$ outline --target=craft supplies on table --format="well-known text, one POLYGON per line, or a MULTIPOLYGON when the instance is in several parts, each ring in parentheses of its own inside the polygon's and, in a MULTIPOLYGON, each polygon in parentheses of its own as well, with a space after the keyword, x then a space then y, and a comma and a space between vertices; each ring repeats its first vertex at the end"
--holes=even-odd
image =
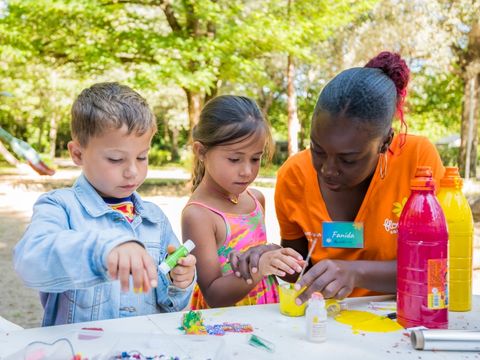
POLYGON ((411 181, 411 193, 401 213, 398 224, 397 259, 397 307, 398 323, 405 327, 423 326, 442 329, 448 328, 448 298, 447 280, 448 234, 446 220, 442 209, 435 195, 435 184, 431 168, 427 166, 417 166, 415 176, 411 181))
POLYGON ((305 316, 306 320, 306 335, 308 340, 314 342, 322 342, 326 341, 327 312, 325 305, 325 301, 322 294, 319 292, 314 292, 308 302, 307 308, 305 316))
POLYGON ((442 350, 455 351, 473 351, 480 352, 480 331, 452 330, 436 330, 420 329, 418 330, 413 330, 410 336, 412 345, 415 349, 422 350, 429 350, 438 351, 442 350))
MULTIPOLYGON (((202 335, 185 335, 183 330, 179 329, 182 317, 186 312, 161 314, 85 323, 22 330, 0 335, 0 359, 23 359, 23 357, 10 357, 33 341, 51 342, 65 336, 71 341, 75 355, 80 354, 84 358, 100 360, 106 354, 137 350, 144 351, 146 355, 158 355, 173 351, 169 355, 176 356, 182 360, 202 360, 219 358, 223 360, 239 360, 244 359, 269 360, 299 358, 303 360, 316 360, 324 354, 333 354, 335 360, 369 359, 410 360, 459 360, 473 360, 480 357, 480 353, 448 351, 428 351, 416 350, 412 347, 409 332, 403 329, 391 332, 374 332, 362 330, 355 330, 349 325, 340 322, 331 317, 327 318, 328 341, 321 343, 312 343, 305 339, 305 317, 290 317, 279 314, 279 304, 269 304, 201 310, 201 314, 205 324, 243 323, 252 325, 253 333, 226 333, 222 336, 202 335), (273 345, 275 352, 249 344, 252 335, 273 345), (160 339, 152 353, 148 352, 156 342, 146 342, 150 338, 160 339), (91 330, 87 332, 85 328, 98 328, 104 331, 91 330), (80 333, 82 338, 92 339, 79 340, 80 333), (210 351, 206 356, 204 351, 210 351)), ((474 296, 472 311, 463 313, 451 313, 449 321, 451 329, 480 331, 480 296, 474 296)), ((377 317, 387 315, 391 310, 373 311, 369 306, 371 302, 379 302, 391 299, 385 296, 380 297, 350 298, 342 300, 350 310, 374 313, 377 317)), ((386 317, 383 321, 393 321, 386 317)))
POLYGON ((1 359, 10 360, 24 359, 29 360, 79 360, 92 359, 103 360, 126 359, 152 360, 156 359, 169 360, 190 360, 194 359, 203 360, 209 359, 214 360, 225 360, 225 343, 223 339, 218 337, 193 335, 189 336, 179 335, 171 335, 155 333, 122 333, 110 332, 100 338, 89 340, 80 340, 72 333, 63 338, 50 341, 34 341, 11 355, 1 359))
POLYGON ((177 264, 179 259, 188 255, 195 247, 195 245, 192 240, 189 239, 171 254, 167 256, 167 257, 158 267, 158 269, 161 273, 166 274, 170 272, 177 264))
POLYGON ((301 292, 294 288, 294 284, 287 283, 283 283, 279 285, 279 297, 280 301, 279 305, 280 313, 284 315, 289 316, 295 317, 304 316, 307 303, 305 301, 303 304, 299 305, 296 304, 295 300, 301 292))

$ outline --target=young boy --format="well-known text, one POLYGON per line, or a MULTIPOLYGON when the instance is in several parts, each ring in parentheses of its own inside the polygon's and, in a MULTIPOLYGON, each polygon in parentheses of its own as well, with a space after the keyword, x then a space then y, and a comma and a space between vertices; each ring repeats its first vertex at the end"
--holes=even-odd
POLYGON ((72 106, 72 139, 67 146, 74 163, 82 167, 82 174, 71 188, 55 190, 42 195, 36 202, 31 223, 14 251, 14 267, 27 286, 39 290, 44 312, 43 326, 178 311, 186 307, 192 291, 195 274, 195 259, 192 254, 179 260, 179 264, 166 276, 157 272, 157 267, 167 255, 167 246, 171 252, 179 243, 164 213, 154 204, 143 201, 135 191, 144 182, 147 172, 148 154, 152 138, 156 131, 155 119, 145 100, 130 88, 114 83, 99 83, 82 91, 72 106))

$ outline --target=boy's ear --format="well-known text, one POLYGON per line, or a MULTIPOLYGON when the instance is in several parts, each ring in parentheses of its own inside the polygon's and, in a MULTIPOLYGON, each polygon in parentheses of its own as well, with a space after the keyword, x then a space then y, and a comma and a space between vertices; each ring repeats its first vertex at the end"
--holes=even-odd
POLYGON ((81 145, 76 140, 72 140, 68 142, 67 146, 71 157, 73 161, 76 165, 81 166, 83 165, 82 155, 83 149, 81 145))
POLYGON ((383 142, 380 148, 379 152, 382 153, 386 153, 386 152, 388 149, 393 140, 394 134, 394 132, 392 128, 390 128, 388 135, 385 137, 383 142))
POLYGON ((205 156, 206 151, 206 147, 200 142, 199 141, 195 141, 193 144, 193 149, 194 153, 200 161, 203 161, 205 156))

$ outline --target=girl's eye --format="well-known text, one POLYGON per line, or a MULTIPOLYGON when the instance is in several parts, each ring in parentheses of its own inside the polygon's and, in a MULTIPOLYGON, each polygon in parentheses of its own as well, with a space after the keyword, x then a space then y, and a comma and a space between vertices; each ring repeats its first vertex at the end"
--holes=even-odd
POLYGON ((253 162, 257 162, 261 160, 260 158, 253 158, 252 160, 253 162))
POLYGON ((117 163, 122 161, 122 159, 107 158, 109 159, 107 160, 113 163, 117 163))
POLYGON ((228 158, 229 161, 233 163, 235 163, 239 161, 239 159, 235 158, 228 158))
POLYGON ((147 159, 147 157, 138 157, 137 160, 142 161, 148 160, 147 159))

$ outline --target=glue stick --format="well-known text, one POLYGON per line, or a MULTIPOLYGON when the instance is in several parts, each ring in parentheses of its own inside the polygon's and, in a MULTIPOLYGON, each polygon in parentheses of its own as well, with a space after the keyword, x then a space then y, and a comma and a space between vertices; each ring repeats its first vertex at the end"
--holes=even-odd
POLYGON ((158 267, 159 271, 165 274, 169 273, 172 268, 176 266, 179 259, 188 255, 195 247, 195 245, 192 240, 188 240, 174 252, 167 257, 158 267))

